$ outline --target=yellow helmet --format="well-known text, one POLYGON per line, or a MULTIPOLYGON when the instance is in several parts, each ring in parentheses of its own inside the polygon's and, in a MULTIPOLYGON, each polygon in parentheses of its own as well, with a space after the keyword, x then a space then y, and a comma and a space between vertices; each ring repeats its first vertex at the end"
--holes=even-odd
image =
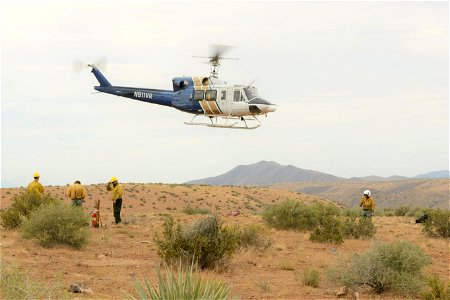
POLYGON ((39 177, 40 177, 40 174, 37 172, 36 171, 33 175, 34 178, 39 177))
POLYGON ((112 177, 110 181, 111 182, 117 181, 117 178, 116 177, 112 177))

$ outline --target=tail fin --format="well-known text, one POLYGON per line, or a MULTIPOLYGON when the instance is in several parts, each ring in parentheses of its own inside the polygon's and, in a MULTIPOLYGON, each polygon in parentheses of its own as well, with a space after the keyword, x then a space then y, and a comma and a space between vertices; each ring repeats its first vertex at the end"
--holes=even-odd
POLYGON ((112 86, 109 82, 99 70, 94 65, 90 65, 88 66, 92 67, 92 71, 90 72, 94 73, 94 74, 96 78, 100 84, 101 87, 110 87, 112 86))

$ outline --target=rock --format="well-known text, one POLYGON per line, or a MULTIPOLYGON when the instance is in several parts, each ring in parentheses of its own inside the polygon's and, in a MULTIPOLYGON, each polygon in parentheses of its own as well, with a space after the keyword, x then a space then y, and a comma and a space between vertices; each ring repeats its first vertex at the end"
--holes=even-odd
POLYGON ((68 291, 75 293, 80 293, 91 294, 89 295, 93 294, 93 293, 92 289, 86 287, 84 284, 80 283, 72 283, 68 289, 68 291))
POLYGON ((336 290, 336 295, 338 298, 343 296, 347 295, 348 291, 348 287, 344 286, 345 287, 342 287, 336 290))

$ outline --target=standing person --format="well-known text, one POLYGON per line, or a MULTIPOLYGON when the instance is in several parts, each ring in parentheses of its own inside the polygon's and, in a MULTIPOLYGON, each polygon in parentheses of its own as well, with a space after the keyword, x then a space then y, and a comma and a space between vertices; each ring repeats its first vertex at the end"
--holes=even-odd
POLYGON ((363 217, 367 217, 371 218, 373 216, 375 207, 375 202, 373 198, 371 196, 371 191, 369 190, 365 190, 361 199, 360 205, 363 209, 363 214, 362 212, 363 217))
POLYGON ((70 186, 67 191, 67 195, 72 201, 72 205, 77 206, 82 206, 82 204, 85 200, 86 194, 86 192, 84 188, 79 180, 76 180, 73 185, 70 186))
POLYGON ((37 193, 40 195, 44 193, 44 189, 43 185, 39 182, 40 174, 37 172, 36 171, 33 175, 34 180, 28 184, 28 192, 31 193, 37 193))
POLYGON ((114 215, 116 225, 117 224, 121 222, 120 212, 121 212, 122 203, 122 199, 123 189, 122 185, 118 183, 118 179, 116 177, 112 177, 110 181, 109 181, 107 185, 107 189, 108 191, 112 191, 112 196, 114 215))

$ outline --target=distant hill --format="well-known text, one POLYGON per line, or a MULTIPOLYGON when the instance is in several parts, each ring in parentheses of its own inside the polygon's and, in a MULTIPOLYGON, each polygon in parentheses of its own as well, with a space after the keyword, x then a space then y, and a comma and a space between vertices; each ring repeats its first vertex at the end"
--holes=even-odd
POLYGON ((409 179, 408 177, 395 175, 387 177, 384 177, 372 175, 371 176, 359 177, 354 177, 350 178, 350 180, 354 180, 369 181, 385 181, 404 180, 409 179))
POLYGON ((436 171, 423 174, 418 174, 420 175, 415 176, 415 178, 450 178, 450 171, 448 170, 439 170, 441 171, 436 171))
POLYGON ((322 197, 352 207, 358 206, 362 191, 366 189, 371 189, 376 199, 378 208, 389 207, 394 207, 402 205, 413 206, 448 208, 450 180, 438 178, 448 178, 449 171, 440 171, 417 175, 413 178, 395 175, 388 177, 375 176, 355 177, 348 179, 316 171, 301 169, 291 165, 284 166, 272 161, 261 161, 254 164, 238 166, 223 175, 186 182, 190 184, 227 185, 269 186, 322 197))
POLYGON ((284 166, 272 161, 261 161, 257 163, 248 165, 239 165, 226 173, 218 176, 195 180, 186 183, 191 184, 226 185, 272 185, 277 183, 306 181, 321 182, 333 182, 343 180, 343 178, 323 173, 317 171, 301 169, 291 165, 284 166))
POLYGON ((409 179, 407 180, 379 181, 373 181, 349 180, 345 181, 324 183, 310 182, 284 183, 271 186, 273 188, 279 188, 322 197, 345 205, 349 207, 358 207, 360 199, 364 190, 370 189, 375 199, 377 208, 405 206, 416 207, 425 207, 449 209, 449 188, 450 180, 446 179, 409 179))

